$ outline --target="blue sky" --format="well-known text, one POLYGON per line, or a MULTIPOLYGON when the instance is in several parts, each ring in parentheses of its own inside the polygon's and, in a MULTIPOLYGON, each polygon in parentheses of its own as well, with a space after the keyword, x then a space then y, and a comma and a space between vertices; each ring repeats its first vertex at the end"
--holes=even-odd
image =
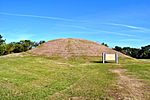
POLYGON ((30 39, 34 41, 46 40, 47 41, 52 39, 61 38, 79 38, 86 39, 102 43, 102 42, 107 43, 110 47, 114 47, 116 45, 123 47, 126 46, 135 47, 139 47, 144 46, 150 44, 150 0, 0 0, 0 34, 6 39, 7 43, 21 40, 26 39, 30 39))

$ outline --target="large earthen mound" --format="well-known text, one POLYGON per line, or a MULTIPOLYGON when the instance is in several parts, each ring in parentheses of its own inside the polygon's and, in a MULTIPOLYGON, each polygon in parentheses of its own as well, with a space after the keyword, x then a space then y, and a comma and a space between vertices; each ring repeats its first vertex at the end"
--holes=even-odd
MULTIPOLYGON (((50 57, 55 56, 63 57, 67 58, 68 57, 85 56, 101 56, 102 52, 111 53, 115 53, 116 51, 112 49, 98 43, 87 40, 79 39, 68 38, 64 39, 58 39, 49 41, 45 43, 40 46, 29 51, 30 53, 38 55, 42 55, 50 57)), ((121 56, 125 56, 123 54, 119 53, 117 53, 121 56)))

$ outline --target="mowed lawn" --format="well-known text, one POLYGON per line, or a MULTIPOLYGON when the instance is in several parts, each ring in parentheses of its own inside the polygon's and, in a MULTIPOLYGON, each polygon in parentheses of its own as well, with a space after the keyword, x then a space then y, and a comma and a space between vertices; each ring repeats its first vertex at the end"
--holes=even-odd
POLYGON ((122 64, 124 65, 122 66, 128 70, 128 74, 132 74, 136 76, 141 79, 145 80, 150 87, 150 59, 146 59, 142 60, 140 59, 139 61, 135 63, 134 62, 131 64, 127 64, 129 63, 126 64, 122 64))
POLYGON ((150 78, 147 76, 150 76, 150 63, 141 61, 128 59, 126 60, 120 60, 120 64, 118 65, 114 63, 109 63, 103 64, 97 60, 101 60, 98 58, 92 58, 87 59, 83 58, 66 60, 51 58, 40 57, 30 56, 25 56, 23 57, 10 57, 0 58, 0 99, 3 100, 17 100, 15 99, 24 100, 39 100, 43 99, 54 100, 60 100, 64 99, 67 100, 70 98, 78 98, 83 99, 85 98, 90 100, 91 99, 99 99, 112 98, 107 95, 107 92, 116 81, 116 75, 110 72, 109 70, 116 67, 122 66, 127 69, 130 73, 137 75, 137 77, 144 79, 146 81, 150 82, 150 78))
POLYGON ((86 64, 84 59, 76 60, 73 59, 68 61, 50 59, 42 57, 37 57, 28 56, 24 57, 14 57, 0 58, 0 99, 4 100, 9 99, 14 100, 18 99, 22 100, 45 99, 67 99, 72 97, 76 97, 97 98, 101 98, 105 97, 105 92, 114 81, 115 80, 114 76, 115 75, 108 71, 108 67, 107 65, 96 62, 87 62, 86 64))

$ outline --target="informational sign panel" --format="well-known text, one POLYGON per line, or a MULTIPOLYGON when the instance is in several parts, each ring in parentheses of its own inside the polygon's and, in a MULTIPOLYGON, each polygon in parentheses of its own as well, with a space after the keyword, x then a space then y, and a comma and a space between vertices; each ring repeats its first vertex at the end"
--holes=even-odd
POLYGON ((118 53, 112 54, 106 54, 104 51, 102 54, 102 60, 104 64, 106 61, 116 61, 114 62, 118 63, 118 53))
POLYGON ((114 60, 115 62, 115 54, 106 54, 106 61, 110 60, 114 60))

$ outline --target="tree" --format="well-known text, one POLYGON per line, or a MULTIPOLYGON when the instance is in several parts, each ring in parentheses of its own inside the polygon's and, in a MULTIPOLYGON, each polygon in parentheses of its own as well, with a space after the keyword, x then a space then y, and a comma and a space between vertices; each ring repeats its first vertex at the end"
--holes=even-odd
POLYGON ((100 44, 103 45, 107 47, 109 46, 103 42, 103 43, 100 44))
POLYGON ((7 44, 5 44, 5 48, 4 55, 13 53, 14 49, 14 45, 11 43, 7 44))
POLYGON ((5 42, 5 40, 4 40, 2 35, 0 35, 0 45, 4 44, 5 42))
POLYGON ((24 50, 23 46, 18 42, 14 44, 14 48, 13 52, 16 53, 23 52, 24 50))
POLYGON ((1 44, 0 47, 0 56, 4 55, 5 53, 5 48, 6 44, 1 44))
POLYGON ((46 42, 43 40, 39 42, 39 46, 40 45, 46 42))
POLYGON ((5 41, 2 36, 1 34, 0 36, 0 55, 4 55, 5 51, 5 45, 6 47, 5 42, 5 41))
POLYGON ((150 58, 150 45, 148 45, 144 47, 141 47, 140 53, 141 55, 139 56, 146 59, 150 58))
POLYGON ((44 43, 46 42, 44 41, 34 42, 30 40, 21 40, 18 42, 13 42, 6 44, 5 41, 1 35, 0 36, 0 55, 4 55, 12 53, 16 53, 23 52, 27 51, 44 43))
POLYGON ((32 48, 34 44, 35 43, 30 40, 21 40, 20 43, 23 47, 23 50, 24 52, 28 50, 32 49, 32 48))
POLYGON ((122 48, 118 46, 115 46, 115 48, 112 48, 117 51, 122 52, 122 48))
POLYGON ((114 50, 118 51, 122 53, 130 56, 136 58, 142 58, 149 59, 150 57, 150 45, 148 45, 144 47, 141 47, 141 49, 137 48, 124 47, 122 48, 118 46, 115 46, 114 50))
POLYGON ((43 41, 35 42, 34 43, 33 48, 34 48, 46 42, 42 40, 43 41))

